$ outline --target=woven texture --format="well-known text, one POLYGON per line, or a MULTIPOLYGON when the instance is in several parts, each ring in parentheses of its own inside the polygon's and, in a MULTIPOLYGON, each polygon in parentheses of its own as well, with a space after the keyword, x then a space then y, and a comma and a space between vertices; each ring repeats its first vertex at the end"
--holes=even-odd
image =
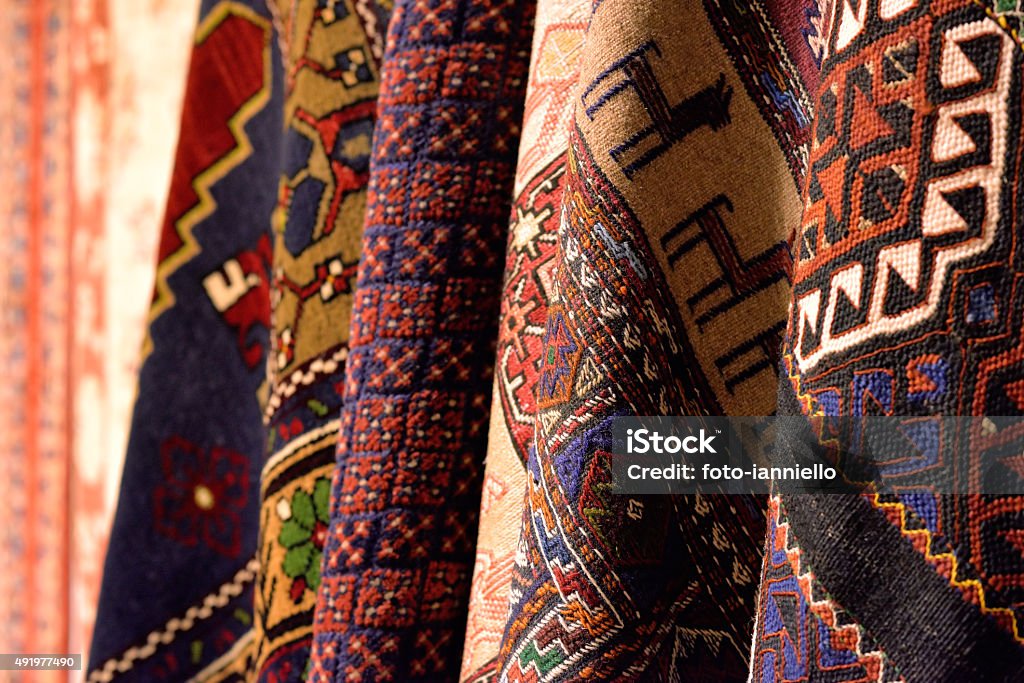
MULTIPOLYGON (((6 57, 0 65, 0 143, 5 151, 0 162, 0 243, 3 251, 0 272, 0 394, 7 409, 0 418, 0 519, 3 523, 3 567, 0 582, 0 639, 13 652, 82 652, 88 649, 133 400, 138 350, 145 324, 160 217, 174 149, 174 135, 153 135, 151 131, 176 132, 197 1, 175 0, 155 6, 120 0, 65 1, 7 2, 0 23, 6 57), (155 35, 162 41, 160 50, 150 49, 155 35)), ((0 680, 56 681, 68 678, 60 671, 0 672, 0 680)))
MULTIPOLYGON (((933 416, 1024 414, 1024 268, 1019 243, 1022 46, 1017 3, 976 0, 539 1, 459 0, 282 0, 264 3, 205 0, 197 29, 121 495, 106 566, 88 681, 644 681, 930 683, 1018 681, 1024 668, 1024 498, 936 495, 905 468, 898 494, 647 497, 611 493, 611 421, 622 415, 895 415, 928 425, 933 416)), ((4 437, 16 454, 65 467, 63 411, 44 421, 46 403, 65 405, 68 310, 58 299, 30 307, 47 277, 66 290, 70 236, 40 242, 34 229, 46 215, 64 227, 65 147, 39 145, 42 128, 33 120, 29 138, 58 171, 30 165, 25 208, 9 197, 11 268, 8 321, 26 317, 27 361, 6 371, 6 386, 46 385, 19 405, 4 437)), ((29 612, 19 585, 55 595, 64 583, 55 544, 28 537, 15 560, 40 556, 35 574, 3 578, 17 629, 29 612)), ((59 470, 9 468, 6 503, 17 515, 59 505, 66 479, 59 470)), ((50 91, 18 80, 10 91, 41 113, 50 91)), ((47 619, 21 642, 60 642, 65 625, 47 619)), ((966 480, 975 470, 937 450, 925 459, 966 480)), ((993 421, 981 444, 995 449, 1018 435, 993 421)), ((27 56, 36 66, 49 38, 36 30, 27 56)), ((42 28, 42 12, 15 2, 32 27, 42 28)), ((40 532, 58 528, 44 511, 31 519, 40 532)), ((0 338, 3 358, 18 360, 18 346, 0 338)), ((1015 455, 1005 459, 1010 475, 1024 471, 1015 455)))
POLYGON ((510 223, 506 256, 485 473, 482 488, 479 531, 476 541, 474 571, 460 677, 464 680, 478 680, 493 672, 508 610, 509 592, 522 515, 526 477, 525 461, 534 436, 535 388, 544 348, 543 337, 556 260, 556 238, 575 85, 590 6, 590 0, 542 0, 538 4, 523 125, 523 137, 519 151, 515 183, 516 198, 510 223))
MULTIPOLYGON (((72 531, 69 540, 69 644, 65 652, 87 652, 95 617, 103 566, 134 403, 139 360, 138 353, 145 330, 163 209, 172 163, 197 10, 198 0, 173 0, 156 4, 122 0, 90 0, 73 5, 71 33, 71 143, 74 166, 69 275, 66 294, 53 287, 46 298, 67 298, 73 309, 68 366, 70 420, 66 424, 73 463, 66 510, 72 531), (151 48, 159 40, 160 50, 151 48)), ((40 652, 51 648, 31 647, 13 650, 40 652)), ((56 613, 53 602, 46 601, 49 611, 56 613)))
MULTIPOLYGON (((0 66, 0 98, 4 102, 0 138, 4 151, 0 169, 0 181, 5 189, 0 200, 0 386, 0 398, 7 407, 0 417, 0 512, 2 523, 3 566, 0 577, 0 637, 13 652, 68 651, 68 590, 70 577, 66 541, 71 536, 66 511, 71 473, 68 351, 74 316, 69 306, 72 198, 68 195, 73 169, 69 130, 73 85, 69 74, 71 13, 67 3, 16 1, 5 4, 0 26, 6 54, 0 66)), ((59 674, 40 671, 38 681, 57 681, 59 674)))
POLYGON ((266 442, 257 391, 264 379, 270 312, 269 292, 272 249, 269 218, 274 207, 279 146, 272 144, 282 125, 280 83, 271 79, 277 55, 269 16, 263 3, 207 2, 202 5, 188 76, 181 130, 160 241, 155 289, 119 501, 106 562, 97 621, 91 650, 89 680, 223 680, 236 665, 244 667, 250 639, 259 501, 259 474, 266 442))
MULTIPOLYGON (((1008 16, 975 1, 901 0, 857 7, 838 2, 825 43, 802 219, 794 239, 794 294, 783 356, 779 411, 795 414, 912 416, 920 434, 937 425, 927 418, 944 415, 1019 415, 1024 409, 1019 389, 1022 366, 1019 216, 1021 45, 1008 16)), ((1020 497, 939 496, 916 478, 920 467, 952 468, 956 461, 923 441, 907 446, 924 450, 900 475, 900 495, 773 496, 752 664, 752 681, 1016 681, 1024 670, 1024 652, 1020 639, 1020 590, 1024 569, 1020 542, 1024 503, 1020 497)), ((985 451, 1015 435, 994 429, 974 445, 985 451)), ((954 476, 969 478, 977 460, 954 476)))
POLYGON ((631 3, 606 0, 593 7, 580 59, 561 191, 554 273, 548 290, 546 322, 536 380, 535 438, 527 459, 527 502, 509 596, 511 607, 495 668, 480 674, 504 680, 742 680, 745 674, 764 526, 763 500, 618 496, 611 493, 611 417, 629 414, 766 414, 774 409, 777 353, 790 295, 786 234, 799 215, 799 186, 811 113, 804 78, 788 55, 807 44, 786 44, 753 16, 713 4, 631 3), (772 81, 749 69, 750 63, 771 66, 772 81), (740 44, 728 38, 741 29, 748 39, 740 44), (786 96, 766 101, 766 88, 786 96))
POLYGON ((360 249, 378 85, 378 64, 382 55, 387 16, 381 7, 367 0, 327 3, 306 0, 279 3, 278 34, 284 45, 285 123, 281 171, 274 217, 273 278, 269 293, 272 325, 267 397, 263 415, 267 428, 267 461, 262 472, 259 556, 255 601, 255 656, 253 680, 294 681, 303 677, 309 658, 322 554, 329 520, 328 507, 346 365, 353 288, 360 249))
POLYGON ((457 677, 469 591, 486 439, 503 257, 525 90, 533 14, 532 4, 500 0, 411 0, 397 3, 390 24, 383 66, 362 252, 356 287, 338 455, 314 632, 312 681, 359 680, 392 681, 445 680, 457 677))

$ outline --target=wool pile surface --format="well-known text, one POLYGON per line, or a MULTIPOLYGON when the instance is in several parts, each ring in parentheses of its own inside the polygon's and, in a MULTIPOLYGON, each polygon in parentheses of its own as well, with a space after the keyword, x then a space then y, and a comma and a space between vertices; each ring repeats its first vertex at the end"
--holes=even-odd
POLYGON ((892 495, 650 496, 614 495, 611 482, 612 419, 627 415, 754 415, 863 416, 1013 415, 1024 412, 1019 193, 1023 48, 1015 11, 975 0, 629 2, 625 0, 539 0, 454 0, 301 0, 268 4, 207 0, 201 9, 124 481, 106 572, 89 680, 430 681, 701 681, 905 683, 1018 679, 1024 665, 1021 641, 1024 503, 1016 497, 942 496, 925 488, 892 495))
POLYGON ((374 140, 363 247, 356 286, 338 454, 316 616, 311 681, 360 680, 391 681, 448 680, 458 675, 472 570, 487 431, 502 268, 532 33, 533 5, 502 0, 407 1, 397 3, 389 27, 374 140))
MULTIPOLYGON (((906 415, 923 434, 942 415, 1021 415, 1022 321, 1020 233, 1021 77, 1024 52, 1012 16, 982 2, 903 0, 859 7, 837 4, 822 62, 802 218, 794 242, 793 304, 783 352, 779 412, 826 416, 906 415)), ((795 496, 779 490, 769 504, 769 530, 752 661, 752 681, 1020 681, 1024 658, 1020 635, 1024 501, 1016 496, 939 495, 920 478, 927 467, 940 467, 952 477, 968 479, 982 462, 958 463, 937 440, 901 472, 899 494, 795 496)), ((973 444, 988 454, 1016 434, 994 425, 973 444)))
POLYGON ((266 442, 257 392, 264 381, 269 331, 272 244, 269 217, 274 207, 279 147, 273 143, 282 125, 280 81, 272 78, 278 59, 269 13, 262 3, 208 1, 202 4, 188 76, 181 130, 160 241, 154 294, 120 496, 106 562, 87 680, 223 680, 232 674, 250 648, 261 469, 266 442))
POLYGON ((356 268, 359 260, 372 137, 387 15, 386 8, 365 0, 330 3, 307 1, 274 6, 283 58, 285 124, 273 227, 272 279, 268 293, 272 324, 263 417, 267 432, 267 460, 262 472, 257 575, 255 593, 255 650, 251 681, 285 681, 301 679, 308 664, 322 554, 327 533, 330 481, 334 467, 356 268))

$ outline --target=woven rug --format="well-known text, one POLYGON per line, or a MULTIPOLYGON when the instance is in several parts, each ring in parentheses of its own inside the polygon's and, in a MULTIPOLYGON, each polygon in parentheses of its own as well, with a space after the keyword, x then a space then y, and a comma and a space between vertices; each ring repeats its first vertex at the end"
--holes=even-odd
MULTIPOLYGON (((1020 415, 1024 409, 1019 388, 1024 358, 1019 228, 1022 47, 1012 7, 967 1, 902 0, 854 7, 838 2, 829 21, 834 27, 824 45, 803 218, 794 241, 794 293, 783 357, 779 412, 832 416, 886 415, 927 417, 946 415, 1020 415)), ((1024 668, 1020 622, 1024 563, 1021 543, 1024 498, 1010 496, 943 496, 921 487, 899 495, 775 495, 770 502, 770 521, 750 679, 759 683, 809 680, 889 682, 1018 681, 1024 668)))
MULTIPOLYGON (((88 681, 537 681, 595 680, 886 683, 1017 681, 1023 668, 1024 504, 1019 497, 913 494, 648 497, 612 495, 610 421, 621 415, 865 415, 1014 415, 1024 412, 1024 266, 1017 245, 1023 51, 1017 6, 971 0, 629 2, 625 0, 539 0, 464 0, 301 0, 270 3, 206 0, 200 10, 121 495, 108 555, 88 681)), ((13 245, 28 244, 28 289, 63 266, 68 238, 51 255, 30 229, 53 192, 37 167, 28 213, 11 204, 13 245)), ((11 510, 61 494, 56 474, 35 469, 9 490, 11 510)), ((62 372, 63 357, 39 347, 12 387, 62 372)), ((29 319, 30 339, 57 338, 67 324, 65 305, 52 301, 51 317, 29 319)), ((24 584, 57 593, 64 580, 52 556, 24 584)), ((64 406, 62 383, 24 404, 24 422, 41 422, 44 396, 64 406)), ((56 644, 65 626, 55 620, 37 628, 56 644)), ((26 290, 14 287, 6 305, 19 316, 26 290)), ((29 539, 16 558, 55 546, 29 539)), ((28 437, 23 448, 42 454, 49 442, 28 437)), ((4 441, 21 447, 16 419, 4 441)), ((17 4, 40 27, 43 14, 17 4)), ((5 359, 18 349, 0 339, 5 359)))
POLYGON ((458 676, 472 569, 486 440, 503 258, 527 77, 534 6, 505 0, 408 1, 397 2, 388 32, 372 158, 363 247, 355 292, 340 439, 314 631, 314 652, 310 680, 439 681, 458 676))
POLYGON ((387 15, 376 3, 358 0, 323 3, 306 0, 275 5, 284 54, 285 118, 281 172, 273 221, 273 279, 269 290, 272 326, 267 395, 263 415, 267 428, 267 458, 261 481, 259 564, 255 595, 255 660, 252 681, 293 681, 302 679, 307 668, 322 555, 327 530, 330 479, 334 464, 347 355, 353 289, 360 250, 376 102, 387 15))
POLYGON ((632 497, 611 495, 611 418, 629 414, 768 414, 774 409, 778 350, 790 296, 788 234, 800 213, 799 191, 811 115, 806 82, 814 77, 813 59, 806 53, 804 74, 789 55, 810 49, 801 38, 789 43, 769 26, 770 11, 794 11, 794 7, 756 5, 756 12, 719 4, 633 3, 605 0, 594 5, 579 62, 557 220, 554 274, 546 293, 546 320, 536 381, 534 443, 526 459, 526 509, 509 594, 510 610, 495 666, 479 675, 506 680, 742 680, 745 675, 764 529, 763 498, 632 497))
POLYGON ((118 506, 108 552, 87 680, 221 680, 230 675, 251 644, 252 604, 259 503, 259 475, 267 442, 257 392, 264 380, 270 318, 271 216, 275 204, 282 105, 280 83, 271 79, 277 58, 269 14, 262 3, 207 1, 202 5, 188 76, 180 136, 160 242, 155 291, 118 506))
MULTIPOLYGON (((70 184, 72 208, 67 292, 60 291, 55 280, 44 299, 66 298, 74 303, 67 372, 71 416, 66 425, 73 464, 66 507, 71 530, 66 551, 69 557, 69 646, 64 652, 83 653, 88 650, 99 594, 105 552, 113 518, 135 396, 140 346, 145 332, 164 202, 169 181, 197 10, 197 0, 139 3, 134 0, 90 0, 74 4, 69 45, 71 74, 71 143, 74 171, 70 184)), ((49 651, 53 649, 36 647, 19 651, 49 651)))
MULTIPOLYGON (((5 4, 0 29, 6 50, 0 68, 0 145, 5 149, 0 164, 0 181, 4 189, 0 206, 0 399, 6 407, 0 414, 0 511, 3 566, 0 575, 0 637, 11 652, 66 652, 69 645, 69 518, 62 512, 67 509, 71 477, 68 350, 74 317, 68 302, 72 199, 68 194, 73 171, 70 131, 72 84, 70 69, 71 8, 65 3, 13 1, 5 4)), ((59 681, 59 673, 39 672, 39 681, 59 681)))
MULTIPOLYGON (((88 649, 130 417, 138 350, 143 332, 163 197, 169 176, 175 136, 152 135, 152 130, 176 131, 197 1, 172 0, 157 7, 119 0, 8 2, 0 19, 5 58, 0 65, 0 143, 5 151, 0 166, 0 242, 3 250, 0 269, 0 393, 7 408, 0 417, 0 518, 3 528, 3 568, 0 583, 0 640, 10 652, 80 653, 88 649), (161 50, 151 50, 154 35, 161 37, 161 50)), ((67 680, 60 671, 2 672, 0 680, 67 680)))
POLYGON ((514 559, 519 537, 526 484, 525 462, 534 435, 535 385, 544 350, 543 337, 556 257, 556 238, 573 98, 591 0, 540 0, 537 10, 520 148, 514 185, 515 199, 509 230, 499 324, 492 406, 480 509, 480 527, 476 542, 474 571, 460 676, 462 680, 480 680, 494 669, 507 614, 514 559))

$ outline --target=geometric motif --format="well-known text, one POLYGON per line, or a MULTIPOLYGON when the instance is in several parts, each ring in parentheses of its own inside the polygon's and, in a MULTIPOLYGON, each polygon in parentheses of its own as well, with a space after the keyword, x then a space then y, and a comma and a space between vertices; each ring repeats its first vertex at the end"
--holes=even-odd
POLYGON ((540 374, 537 383, 537 407, 541 409, 553 406, 568 401, 582 352, 580 345, 571 328, 567 326, 565 313, 560 306, 550 306, 548 310, 548 325, 543 341, 544 352, 540 374))
POLYGON ((741 80, 733 64, 744 60, 717 43, 704 7, 655 2, 640 6, 606 0, 593 6, 580 61, 578 86, 563 175, 551 286, 545 288, 547 321, 536 381, 535 438, 527 441, 526 503, 509 591, 510 608, 495 667, 475 670, 480 680, 493 675, 499 680, 740 680, 744 674, 764 520, 761 501, 754 497, 702 498, 615 495, 611 487, 611 419, 628 414, 716 414, 771 409, 762 389, 777 385, 776 360, 789 296, 785 217, 797 215, 798 197, 778 131, 766 123, 755 101, 764 96, 741 80), (769 202, 780 212, 766 227, 762 207, 769 202), (674 40, 669 27, 686 25, 688 41, 674 40), (771 167, 771 190, 752 181, 771 167), (752 183, 738 180, 749 170, 752 183))
POLYGON ((678 361, 660 355, 670 351, 659 334, 678 340, 682 337, 670 321, 651 323, 648 309, 638 306, 635 324, 620 318, 626 304, 608 305, 609 293, 637 292, 638 298, 659 296, 652 272, 646 265, 641 279, 633 264, 641 261, 624 257, 601 278, 589 277, 584 264, 607 262, 610 249, 640 251, 627 230, 637 230, 635 222, 580 143, 578 128, 571 138, 559 231, 560 265, 555 278, 558 305, 548 306, 548 325, 538 389, 537 439, 527 464, 528 505, 510 593, 512 609, 501 646, 497 670, 501 680, 566 680, 586 670, 603 679, 625 670, 643 670, 658 678, 695 675, 700 669, 714 680, 734 680, 744 668, 743 653, 743 612, 753 600, 742 592, 753 587, 756 537, 760 520, 752 499, 734 504, 730 513, 712 503, 695 510, 668 499, 608 496, 610 484, 608 412, 611 396, 620 395, 618 410, 639 414, 666 409, 658 400, 693 410, 679 393, 685 381, 646 379, 657 368, 675 368, 676 377, 686 377, 678 361), (716 581, 717 604, 706 604, 690 569, 701 565, 709 548, 688 532, 690 528, 715 529, 736 585, 716 581), (615 362, 637 369, 611 378, 601 367, 615 362), (611 240, 588 238, 587 230, 604 225, 611 240), (613 339, 629 340, 638 337, 624 352, 613 339), (616 330, 609 338, 600 335, 608 324, 616 330), (662 399, 647 387, 656 386, 667 395, 662 399), (641 353, 662 356, 643 361, 641 353))
POLYGON ((272 257, 269 238, 263 236, 254 250, 241 251, 203 279, 203 287, 211 302, 229 326, 235 330, 238 348, 249 368, 256 368, 263 358, 264 350, 260 344, 251 340, 257 327, 270 328, 270 312, 267 306, 270 296, 270 286, 265 274, 269 271, 272 257))
POLYGON ((207 0, 201 8, 185 92, 179 139, 162 229, 155 286, 117 512, 111 536, 92 646, 90 680, 216 680, 247 663, 252 651, 252 610, 259 501, 259 468, 264 458, 265 434, 257 390, 265 380, 270 318, 270 225, 277 169, 282 102, 276 75, 271 23, 263 3, 207 0))
POLYGON ((555 250, 555 230, 558 220, 558 206, 564 174, 564 157, 556 160, 529 182, 523 190, 524 199, 517 204, 510 229, 509 250, 498 343, 496 391, 501 400, 502 412, 520 459, 524 462, 534 433, 535 394, 539 370, 546 345, 543 340, 547 318, 547 302, 551 295, 555 250))
MULTIPOLYGON (((638 207, 638 218, 655 245, 654 260, 665 273, 674 308, 678 309, 692 352, 688 372, 697 392, 714 403, 713 413, 769 410, 776 378, 775 363, 789 297, 788 225, 798 217, 799 195, 791 168, 793 154, 799 154, 800 143, 789 139, 757 105, 765 96, 760 87, 749 90, 741 75, 748 61, 745 51, 732 52, 715 38, 716 11, 703 6, 684 11, 686 24, 709 30, 707 42, 716 46, 708 55, 694 45, 678 46, 666 32, 642 26, 643 18, 656 12, 656 8, 630 19, 638 34, 597 60, 580 89, 576 112, 582 129, 596 131, 601 146, 596 161, 621 190, 626 201, 638 207), (700 60, 717 65, 713 73, 695 67, 700 60), (764 218, 764 206, 770 205, 775 216, 764 218)), ((643 263, 643 256, 630 252, 604 219, 594 234, 612 249, 615 257, 643 263)), ((786 61, 771 45, 756 43, 748 48, 759 53, 760 63, 787 70, 786 61)))
POLYGON ((849 623, 850 618, 828 597, 816 597, 811 594, 812 577, 801 565, 802 559, 799 550, 792 547, 792 538, 789 526, 780 516, 781 504, 777 496, 769 499, 768 543, 761 583, 760 601, 763 605, 755 626, 756 651, 752 666, 757 681, 832 681, 839 683, 861 681, 902 681, 897 675, 888 675, 888 663, 865 634, 849 623))
POLYGON ((586 0, 541 0, 538 4, 514 190, 514 202, 505 259, 505 275, 499 319, 494 387, 474 566, 460 676, 461 681, 482 680, 494 674, 509 603, 509 593, 523 511, 523 494, 527 481, 526 463, 534 435, 537 378, 543 355, 548 303, 552 295, 557 246, 556 242, 569 130, 580 56, 591 4, 586 0))
POLYGON ((824 78, 811 155, 807 207, 799 238, 800 253, 795 268, 796 344, 794 353, 801 371, 809 371, 833 355, 849 351, 878 338, 909 333, 939 313, 951 270, 992 247, 1000 219, 1007 146, 1005 126, 1015 43, 993 22, 983 19, 968 23, 936 22, 907 2, 899 15, 903 28, 878 40, 824 78))
POLYGON ((370 167, 362 247, 355 288, 336 464, 315 618, 310 680, 434 681, 457 677, 470 587, 490 401, 503 259, 532 30, 533 4, 499 0, 410 0, 396 3, 387 34, 370 167))
POLYGON ((284 33, 285 126, 276 209, 273 216, 273 279, 268 297, 272 307, 271 355, 267 366, 268 394, 263 414, 267 430, 267 461, 262 472, 259 557, 261 561, 256 586, 255 617, 256 646, 254 676, 265 681, 298 679, 307 671, 323 549, 326 545, 330 488, 345 375, 354 284, 359 257, 378 84, 380 28, 388 14, 375 3, 364 0, 314 1, 287 3, 278 19, 284 33))
MULTIPOLYGON (((780 410, 835 415, 1019 415, 1022 341, 1020 253, 1014 237, 1018 227, 1021 44, 994 10, 980 3, 901 0, 875 4, 840 2, 826 43, 812 138, 804 216, 795 243, 794 296, 784 354, 780 410)), ((789 538, 769 539, 778 550, 785 546, 789 562, 765 559, 752 679, 770 681, 807 680, 806 664, 826 659, 852 667, 844 680, 981 680, 1015 680, 1021 665, 1021 585, 1024 557, 1019 544, 1024 505, 1018 496, 939 496, 926 487, 906 487, 897 495, 788 497, 784 492, 775 501, 772 535, 786 529, 789 538), (797 601, 774 597, 795 580, 801 586, 797 601), (900 624, 924 624, 916 633, 900 632, 900 624), (859 522, 852 528, 845 520, 851 510, 859 522), (836 656, 837 642, 849 653, 836 656)), ((931 422, 920 417, 903 425, 916 456, 887 466, 902 477, 923 466, 952 468, 956 478, 977 477, 977 462, 948 463, 931 422)), ((972 435, 982 453, 1013 434, 972 435)), ((1007 473, 1017 477, 1018 461, 1007 458, 1007 473)))
POLYGON ((816 31, 811 20, 816 14, 820 18, 816 3, 769 0, 741 4, 718 0, 705 0, 704 5, 709 21, 715 28, 719 41, 729 49, 737 72, 774 133, 797 185, 802 187, 806 170, 811 121, 813 112, 810 90, 817 86, 819 64, 814 63, 812 50, 808 42, 816 31), (795 18, 802 12, 808 18, 807 25, 797 30, 795 18))
MULTIPOLYGON (((210 188, 252 155, 253 145, 245 129, 248 121, 268 104, 271 61, 268 49, 260 61, 238 61, 234 73, 235 87, 206 102, 201 115, 220 124, 201 127, 196 114, 185 108, 181 127, 194 130, 203 140, 203 147, 176 156, 157 258, 157 274, 152 307, 149 318, 151 323, 175 303, 175 294, 168 280, 179 267, 202 250, 194 235, 195 227, 216 211, 218 204, 210 188)), ((218 76, 202 66, 231 56, 230 35, 236 35, 248 45, 260 40, 260 27, 245 16, 249 11, 243 3, 226 2, 217 6, 197 28, 194 60, 199 63, 190 67, 189 78, 200 92, 223 87, 218 76)), ((147 331, 142 357, 149 354, 152 342, 147 331)))
POLYGON ((614 97, 628 88, 633 89, 652 119, 650 124, 629 136, 626 141, 611 148, 609 153, 622 169, 627 178, 631 178, 641 169, 653 161, 674 143, 704 126, 716 130, 730 123, 729 106, 733 89, 725 84, 725 75, 721 74, 714 84, 703 88, 675 104, 670 105, 654 74, 648 55, 660 58, 662 53, 654 41, 647 41, 610 65, 585 88, 580 97, 585 113, 591 119, 614 97))

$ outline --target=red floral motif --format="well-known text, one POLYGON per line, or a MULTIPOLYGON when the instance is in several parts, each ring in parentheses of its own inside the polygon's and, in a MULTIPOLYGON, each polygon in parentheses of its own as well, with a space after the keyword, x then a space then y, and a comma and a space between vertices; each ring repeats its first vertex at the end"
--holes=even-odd
POLYGON ((164 479, 154 492, 155 527, 158 532, 187 546, 195 546, 201 542, 219 554, 232 558, 237 557, 241 550, 241 514, 247 501, 248 481, 248 463, 243 455, 223 447, 215 447, 207 451, 179 436, 172 436, 162 444, 160 456, 164 479))

